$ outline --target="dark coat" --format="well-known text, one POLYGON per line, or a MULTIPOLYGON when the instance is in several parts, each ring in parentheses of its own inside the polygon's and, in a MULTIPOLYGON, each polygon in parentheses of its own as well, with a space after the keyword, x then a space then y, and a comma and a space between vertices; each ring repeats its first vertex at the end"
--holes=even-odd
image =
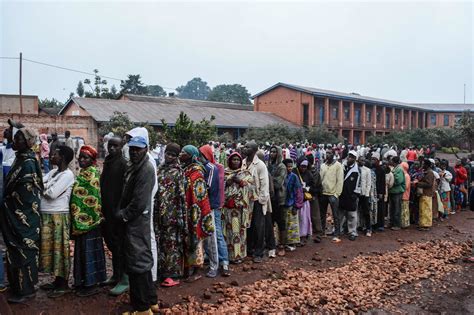
POLYGON ((380 166, 376 166, 375 168, 376 178, 376 190, 378 195, 382 195, 383 196, 385 195, 386 183, 386 174, 384 169, 380 166))
POLYGON ((343 189, 341 194, 339 198, 339 205, 342 210, 351 211, 357 211, 357 202, 359 195, 356 191, 358 183, 359 175, 358 167, 355 163, 352 169, 346 166, 344 172, 344 178, 343 189))
POLYGON ((151 241, 150 216, 152 201, 152 191, 155 184, 155 173, 153 165, 150 163, 148 155, 145 155, 143 159, 139 164, 130 164, 125 176, 125 183, 120 204, 121 208, 117 216, 125 222, 124 248, 125 268, 127 273, 143 273, 152 269, 153 265, 153 258, 151 250, 151 241))

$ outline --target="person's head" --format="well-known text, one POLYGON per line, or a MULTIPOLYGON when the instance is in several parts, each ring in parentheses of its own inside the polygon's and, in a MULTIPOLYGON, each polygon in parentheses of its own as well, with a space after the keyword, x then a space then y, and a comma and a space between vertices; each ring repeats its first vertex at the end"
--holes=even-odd
POLYGON ((432 167, 432 162, 428 159, 424 159, 423 164, 423 169, 426 170, 431 169, 432 167))
POLYGON ((352 150, 348 152, 347 159, 347 164, 348 166, 352 166, 354 164, 358 157, 358 153, 356 151, 352 150))
POLYGON ((277 147, 273 146, 272 148, 271 146, 270 153, 270 159, 273 163, 274 162, 277 160, 278 155, 278 151, 277 147))
POLYGON ((182 149, 179 155, 179 159, 182 164, 187 165, 193 162, 197 161, 200 155, 199 151, 195 146, 191 145, 187 145, 182 148, 182 149))
POLYGON ((256 142, 254 141, 249 141, 244 145, 244 149, 243 151, 245 155, 249 158, 253 158, 256 153, 258 150, 258 146, 256 142))
POLYGON ((41 142, 45 142, 47 143, 48 138, 46 134, 40 134, 40 138, 41 142))
POLYGON ((461 160, 459 159, 457 159, 455 163, 455 166, 461 166, 462 164, 461 160))
POLYGON ((293 160, 291 159, 285 159, 281 162, 286 166, 287 172, 288 173, 292 172, 293 168, 293 160))
POLYGON ((116 136, 114 136, 110 138, 107 143, 107 150, 110 156, 116 156, 122 153, 122 146, 123 146, 121 137, 116 136))
POLYGON ((440 167, 442 170, 446 170, 448 165, 447 161, 446 160, 442 160, 440 163, 440 167))
POLYGON ((330 163, 334 160, 334 153, 333 149, 327 149, 326 152, 326 161, 330 163))
POLYGON ((78 160, 79 164, 79 166, 83 169, 84 169, 96 164, 97 158, 97 150, 91 146, 87 145, 85 145, 81 147, 78 160))
POLYGON ((241 168, 242 164, 242 159, 241 155, 237 152, 231 153, 228 159, 228 163, 229 167, 231 170, 235 170, 241 168))
POLYGON ((11 128, 6 128, 3 133, 3 138, 7 140, 7 143, 12 143, 13 141, 12 131, 11 128))
POLYGON ((177 159, 181 151, 181 147, 178 144, 174 143, 170 143, 166 145, 165 153, 164 156, 165 164, 173 164, 177 162, 177 159))
POLYGON ((67 140, 70 136, 70 132, 71 131, 67 130, 65 132, 65 137, 67 140))
POLYGON ((366 160, 364 156, 360 156, 358 159, 358 165, 361 166, 365 166, 366 164, 366 160))
POLYGON ((74 155, 74 151, 69 147, 64 145, 61 145, 56 148, 54 152, 52 152, 50 163, 57 166, 61 168, 66 168, 73 159, 74 155))
POLYGON ((421 164, 419 160, 415 160, 417 161, 414 161, 413 167, 416 169, 419 169, 421 166, 421 164))
POLYGON ((140 163, 147 153, 148 151, 148 147, 147 142, 145 138, 140 136, 134 136, 136 137, 132 137, 128 143, 129 149, 130 160, 133 164, 137 164, 140 163))
POLYGON ((390 160, 390 162, 392 166, 396 166, 400 164, 400 158, 397 156, 393 156, 390 160))
POLYGON ((21 152, 25 152, 27 151, 36 144, 37 135, 35 131, 33 129, 24 127, 24 128, 19 129, 16 133, 13 140, 13 144, 12 146, 15 151, 21 152))
POLYGON ((132 137, 130 136, 132 135, 126 134, 125 134, 122 139, 122 145, 124 145, 128 143, 132 137))
POLYGON ((57 133, 52 133, 51 135, 52 141, 56 141, 58 138, 58 137, 57 133))
POLYGON ((309 164, 308 160, 305 158, 303 158, 298 161, 298 171, 302 174, 306 172, 308 168, 309 164))
POLYGON ((312 167, 310 166, 314 165, 314 156, 310 151, 308 155, 308 152, 305 156, 308 162, 308 167, 312 167))

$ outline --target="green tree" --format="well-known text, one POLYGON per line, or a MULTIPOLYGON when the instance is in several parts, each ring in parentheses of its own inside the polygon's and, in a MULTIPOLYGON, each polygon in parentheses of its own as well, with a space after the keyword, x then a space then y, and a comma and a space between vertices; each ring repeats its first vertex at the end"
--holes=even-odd
POLYGON ((91 91, 87 91, 84 93, 85 97, 94 98, 108 98, 109 94, 109 90, 107 86, 107 81, 102 79, 100 75, 99 76, 99 72, 98 68, 93 70, 94 74, 94 78, 93 83, 88 78, 84 80, 84 84, 88 85, 91 91))
POLYGON ((165 97, 167 94, 163 88, 159 85, 147 85, 148 95, 153 96, 165 97))
POLYGON ((38 100, 38 104, 39 108, 61 108, 65 105, 54 98, 50 99, 46 98, 38 100))
POLYGON ((264 127, 259 128, 255 128, 251 127, 243 136, 240 140, 242 141, 251 140, 255 140, 257 143, 262 144, 266 142, 278 144, 289 143, 302 142, 304 138, 304 132, 303 128, 291 128, 285 125, 281 124, 272 124, 264 127))
POLYGON ((321 126, 314 126, 308 129, 306 135, 306 140, 312 143, 318 144, 337 143, 344 141, 336 135, 335 132, 328 130, 328 128, 324 125, 321 126))
POLYGON ((125 133, 135 127, 134 123, 130 119, 127 113, 115 111, 109 121, 101 125, 99 129, 99 134, 103 136, 111 132, 118 136, 123 137, 125 133))
POLYGON ((185 86, 176 87, 176 91, 178 92, 178 97, 187 99, 206 100, 208 97, 210 92, 210 88, 205 81, 198 77, 191 79, 185 86))
POLYGON ((463 112, 462 116, 460 118, 456 123, 455 127, 460 133, 465 143, 468 143, 469 147, 469 150, 472 151, 474 146, 474 114, 469 110, 463 112))
POLYGON ((231 103, 246 104, 251 104, 250 98, 250 94, 245 87, 239 84, 235 84, 229 85, 224 84, 222 85, 218 85, 213 88, 209 94, 208 99, 210 101, 227 102, 231 103))
POLYGON ((180 112, 180 114, 172 128, 162 119, 163 133, 167 141, 175 142, 182 146, 190 144, 192 145, 199 146, 204 144, 213 139, 217 136, 217 129, 213 123, 216 118, 212 116, 210 120, 203 119, 198 123, 196 123, 187 116, 184 112, 180 112))
POLYGON ((121 83, 121 93, 128 94, 142 95, 146 95, 148 92, 147 86, 146 86, 141 82, 141 78, 140 74, 135 75, 129 74, 127 80, 122 80, 121 83))
POLYGON ((79 81, 76 89, 76 92, 79 97, 83 97, 85 92, 84 90, 84 86, 82 82, 83 81, 79 81))

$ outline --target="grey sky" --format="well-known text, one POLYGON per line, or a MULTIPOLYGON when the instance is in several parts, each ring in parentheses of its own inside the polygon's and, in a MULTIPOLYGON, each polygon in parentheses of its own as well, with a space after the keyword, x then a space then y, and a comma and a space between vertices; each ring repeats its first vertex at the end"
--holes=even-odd
MULTIPOLYGON (((283 82, 345 92, 357 92, 363 95, 408 102, 463 102, 463 84, 466 83, 466 102, 474 103, 473 92, 474 60, 473 47, 473 2, 261 2, 257 3, 245 2, 157 2, 16 2, 0 0, 0 56, 17 56, 21 50, 25 58, 90 72, 96 67, 104 75, 123 79, 128 74, 141 74, 145 83, 174 88, 199 75, 210 85, 240 83, 247 87, 250 93, 254 94, 278 82, 283 82)), ((65 71, 25 62, 23 93, 66 100, 67 96, 86 75, 65 71)), ((18 61, 1 59, 0 64, 0 93, 18 93, 18 61)), ((120 82, 107 80, 118 87, 120 82)))

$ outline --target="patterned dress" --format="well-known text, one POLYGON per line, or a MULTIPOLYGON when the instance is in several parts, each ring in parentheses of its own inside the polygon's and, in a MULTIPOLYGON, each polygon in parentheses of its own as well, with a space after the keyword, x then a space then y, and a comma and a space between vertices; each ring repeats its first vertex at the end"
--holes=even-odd
POLYGON ((255 192, 254 179, 250 172, 242 169, 232 170, 227 168, 225 172, 225 201, 222 213, 223 223, 223 234, 228 247, 229 259, 231 261, 241 260, 247 256, 247 230, 250 226, 252 209, 250 207, 250 200, 254 199, 255 192), (240 185, 233 182, 229 186, 228 181, 232 180, 234 176, 238 176, 242 182, 240 185))
POLYGON ((31 150, 25 153, 17 153, 16 158, 6 179, 4 190, 4 202, 1 207, 0 216, 0 223, 6 247, 7 272, 11 293, 19 295, 26 295, 34 293, 35 289, 34 286, 38 281, 38 259, 40 239, 40 215, 38 211, 40 206, 40 197, 43 187, 41 169, 34 152, 31 150))
POLYGON ((104 219, 101 209, 101 202, 100 185, 99 180, 100 176, 99 172, 95 166, 91 166, 80 170, 73 187, 71 199, 71 220, 72 232, 75 241, 74 252, 74 281, 76 287, 86 286, 91 286, 102 282, 106 280, 106 266, 102 235, 99 227, 104 219))
POLYGON ((300 210, 303 206, 303 192, 301 183, 297 176, 293 173, 289 173, 285 179, 284 184, 286 188, 286 198, 284 210, 285 211, 287 230, 287 236, 286 245, 291 245, 300 243, 299 217, 298 213, 293 214, 292 208, 294 207, 300 210))
POLYGON ((155 233, 158 245, 158 262, 159 274, 163 279, 168 278, 177 278, 183 276, 184 262, 184 241, 188 220, 185 206, 184 173, 177 164, 162 164, 157 171, 158 190, 155 197, 154 217, 154 225, 155 233))
POLYGON ((184 244, 185 268, 198 267, 202 265, 203 261, 202 239, 211 235, 215 230, 213 217, 212 216, 206 183, 204 179, 204 171, 203 167, 196 163, 191 163, 185 167, 184 171, 185 179, 184 183, 185 193, 185 206, 187 215, 187 219, 184 244))

